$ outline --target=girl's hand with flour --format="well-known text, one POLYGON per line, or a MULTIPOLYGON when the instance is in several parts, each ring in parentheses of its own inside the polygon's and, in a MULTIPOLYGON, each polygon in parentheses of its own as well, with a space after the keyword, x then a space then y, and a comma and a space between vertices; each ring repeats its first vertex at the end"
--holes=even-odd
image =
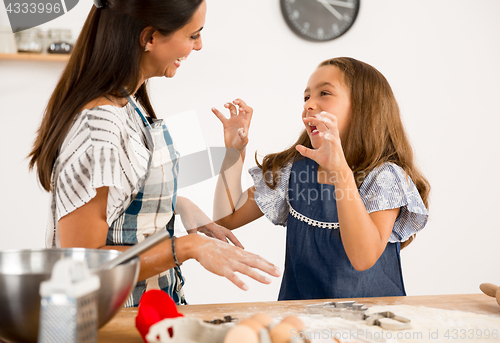
POLYGON ((217 116, 223 125, 225 146, 229 148, 234 148, 240 152, 244 151, 248 141, 248 133, 252 115, 253 113, 253 109, 240 99, 236 99, 232 103, 228 103, 223 106, 230 110, 230 117, 226 118, 221 112, 214 108, 212 108, 212 112, 217 116))
POLYGON ((303 120, 305 124, 315 127, 321 140, 320 146, 316 149, 310 149, 298 144, 296 148, 302 156, 309 158, 317 162, 320 166, 329 171, 339 173, 350 169, 345 158, 341 143, 340 135, 338 127, 337 117, 333 114, 324 111, 314 116, 304 117, 303 120))
POLYGON ((203 233, 209 237, 215 238, 224 242, 228 243, 228 240, 238 247, 244 249, 243 245, 229 229, 215 223, 195 204, 187 198, 179 196, 177 202, 176 211, 180 216, 184 227, 189 234, 193 234, 199 232, 203 233))

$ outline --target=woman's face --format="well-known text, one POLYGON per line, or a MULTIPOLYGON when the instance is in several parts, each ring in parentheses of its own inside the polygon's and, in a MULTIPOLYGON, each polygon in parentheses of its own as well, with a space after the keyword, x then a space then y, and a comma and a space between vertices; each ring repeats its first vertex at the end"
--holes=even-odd
MULTIPOLYGON (((308 117, 315 116, 323 111, 329 112, 337 117, 338 130, 341 138, 342 138, 349 121, 351 109, 350 91, 346 86, 343 80, 343 73, 335 66, 321 66, 310 77, 306 88, 304 92, 304 107, 302 115, 303 118, 308 117)), ((318 149, 323 143, 315 126, 311 126, 306 123, 305 126, 311 140, 313 148, 318 149)))
POLYGON ((174 76, 182 61, 194 50, 198 51, 202 49, 201 31, 205 23, 206 7, 206 1, 203 1, 190 21, 185 26, 168 36, 164 36, 157 31, 154 32, 151 39, 147 42, 141 65, 144 80, 153 77, 160 77, 162 76, 170 78, 174 76))

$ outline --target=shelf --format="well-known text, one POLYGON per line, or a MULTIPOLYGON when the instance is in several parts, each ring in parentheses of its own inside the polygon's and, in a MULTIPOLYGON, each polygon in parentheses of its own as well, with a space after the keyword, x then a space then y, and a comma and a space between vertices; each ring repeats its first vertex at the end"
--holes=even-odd
POLYGON ((68 62, 70 55, 66 54, 48 54, 28 53, 20 53, 16 54, 0 54, 0 60, 21 60, 44 61, 68 62))

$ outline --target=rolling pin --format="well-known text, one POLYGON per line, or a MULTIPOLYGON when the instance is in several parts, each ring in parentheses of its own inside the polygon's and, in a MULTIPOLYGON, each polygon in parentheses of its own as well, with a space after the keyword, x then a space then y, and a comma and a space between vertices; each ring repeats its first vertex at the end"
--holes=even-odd
POLYGON ((488 296, 496 298, 497 303, 500 305, 500 287, 490 283, 482 283, 480 286, 481 291, 488 296))

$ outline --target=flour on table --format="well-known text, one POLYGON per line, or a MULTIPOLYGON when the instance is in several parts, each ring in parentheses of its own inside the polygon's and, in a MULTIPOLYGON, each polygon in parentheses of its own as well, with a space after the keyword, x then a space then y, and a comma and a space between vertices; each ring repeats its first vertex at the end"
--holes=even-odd
MULTIPOLYGON (((377 326, 367 326, 364 321, 351 321, 336 317, 327 317, 322 315, 308 314, 296 315, 306 324, 305 337, 310 339, 312 343, 336 342, 334 338, 343 343, 358 342, 384 342, 389 343, 416 342, 420 343, 425 342, 433 343, 448 342, 476 342, 487 343, 500 342, 500 316, 485 315, 455 310, 438 309, 420 306, 400 305, 388 305, 384 306, 370 306, 367 313, 390 311, 400 316, 410 319, 413 327, 407 330, 397 331, 384 330, 377 326)), ((292 334, 299 336, 296 332, 292 334)))

